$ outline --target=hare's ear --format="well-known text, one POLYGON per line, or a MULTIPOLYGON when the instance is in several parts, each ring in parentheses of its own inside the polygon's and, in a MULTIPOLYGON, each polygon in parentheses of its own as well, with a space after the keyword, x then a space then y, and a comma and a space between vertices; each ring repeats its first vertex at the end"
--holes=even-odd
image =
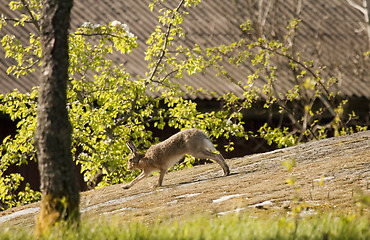
POLYGON ((133 141, 128 140, 126 143, 126 144, 130 150, 133 154, 137 154, 138 152, 138 151, 136 147, 132 142, 133 141))

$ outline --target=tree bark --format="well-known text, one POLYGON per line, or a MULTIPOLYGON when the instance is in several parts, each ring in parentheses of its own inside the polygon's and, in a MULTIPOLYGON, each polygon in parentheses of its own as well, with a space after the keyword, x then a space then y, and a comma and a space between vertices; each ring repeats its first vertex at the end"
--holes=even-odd
POLYGON ((37 111, 37 128, 35 136, 37 151, 38 163, 40 172, 42 196, 40 213, 37 218, 36 233, 42 234, 48 231, 56 223, 61 221, 74 222, 79 222, 79 188, 77 183, 74 169, 75 169, 70 148, 71 144, 71 135, 72 129, 69 120, 66 105, 66 92, 68 77, 68 31, 70 24, 70 12, 73 4, 73 0, 44 0, 41 18, 42 71, 40 78, 40 83, 38 104, 37 111))

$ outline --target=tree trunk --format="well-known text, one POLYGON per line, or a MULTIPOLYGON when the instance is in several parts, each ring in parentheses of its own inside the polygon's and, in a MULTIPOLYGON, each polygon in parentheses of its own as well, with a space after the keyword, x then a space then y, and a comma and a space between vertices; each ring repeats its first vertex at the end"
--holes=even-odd
POLYGON ((365 22, 367 26, 366 25, 367 29, 367 32, 368 36, 369 44, 368 48, 370 49, 370 0, 366 0, 366 6, 367 14, 363 14, 365 15, 365 22))
POLYGON ((75 222, 79 222, 79 188, 76 180, 75 169, 70 149, 72 128, 68 118, 68 112, 66 108, 66 90, 68 78, 68 31, 70 23, 70 12, 73 4, 73 0, 44 0, 41 18, 42 71, 40 78, 40 85, 37 112, 37 127, 35 138, 39 168, 40 172, 42 196, 40 213, 37 218, 36 233, 42 234, 48 231, 55 223, 60 221, 75 222))

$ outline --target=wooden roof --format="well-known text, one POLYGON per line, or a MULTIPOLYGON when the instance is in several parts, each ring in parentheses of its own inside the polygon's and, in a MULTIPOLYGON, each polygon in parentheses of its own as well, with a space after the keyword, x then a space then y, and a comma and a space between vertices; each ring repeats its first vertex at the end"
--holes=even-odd
MULTIPOLYGON (((240 30, 240 24, 250 19, 254 28, 258 29, 261 13, 265 13, 268 8, 264 34, 270 38, 279 39, 287 32, 286 27, 290 19, 298 16, 302 21, 299 26, 295 42, 297 50, 302 52, 302 58, 315 61, 315 66, 327 66, 326 72, 339 78, 339 89, 343 95, 370 98, 370 60, 365 61, 363 53, 370 48, 368 38, 364 26, 365 22, 362 13, 348 5, 346 1, 328 0, 311 0, 303 1, 299 11, 292 1, 280 0, 263 1, 262 10, 258 0, 232 0, 228 1, 218 0, 203 0, 199 6, 190 10, 190 14, 185 17, 183 27, 187 34, 187 38, 180 43, 191 47, 195 42, 202 47, 211 47, 230 43, 238 40, 246 35, 240 30)), ((152 12, 147 7, 150 1, 120 0, 75 0, 72 12, 72 30, 86 22, 101 24, 106 24, 111 21, 117 20, 128 25, 131 32, 138 37, 139 47, 130 55, 113 55, 113 61, 118 64, 123 63, 127 70, 133 76, 144 75, 148 63, 144 59, 145 43, 158 22, 156 10, 152 12)), ((215 69, 209 69, 203 74, 197 74, 191 77, 184 75, 183 79, 172 79, 177 82, 195 87, 202 87, 214 93, 218 96, 232 91, 241 97, 243 92, 238 87, 221 77, 215 77, 215 69)), ((38 72, 17 78, 6 74, 6 69, 11 63, 9 58, 4 59, 4 50, 0 47, 0 93, 7 93, 16 88, 22 92, 26 92, 38 85, 38 72)), ((229 65, 225 67, 236 81, 246 81, 248 75, 252 70, 252 66, 247 65, 237 68, 229 65)), ((291 71, 286 67, 282 67, 278 74, 278 86, 282 91, 293 85, 293 77, 291 71)), ((28 24, 23 28, 14 28, 7 26, 1 30, 0 34, 11 33, 20 39, 27 38, 29 32, 35 32, 34 26, 28 24)), ((0 6, 0 12, 7 17, 11 17, 15 14, 7 8, 7 1, 1 1, 0 6)), ((214 97, 204 93, 199 93, 195 96, 189 96, 189 98, 210 99, 214 97)), ((178 0, 169 0, 164 3, 170 6, 176 6, 178 0)), ((265 80, 261 77, 255 85, 262 86, 265 80)))

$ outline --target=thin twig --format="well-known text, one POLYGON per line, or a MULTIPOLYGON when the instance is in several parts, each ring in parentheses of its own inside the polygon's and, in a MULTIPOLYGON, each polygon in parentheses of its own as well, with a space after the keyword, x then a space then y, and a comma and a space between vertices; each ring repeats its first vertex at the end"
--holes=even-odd
MULTIPOLYGON (((6 21, 10 21, 18 23, 22 21, 16 18, 9 18, 5 17, 4 20, 6 21)), ((27 23, 32 23, 33 25, 34 21, 32 20, 27 20, 22 22, 27 23)))
MULTIPOLYGON (((315 79, 319 79, 319 75, 318 77, 315 72, 314 72, 308 67, 303 63, 297 60, 291 56, 287 54, 281 53, 272 49, 268 47, 266 47, 260 44, 259 47, 260 47, 265 50, 267 50, 276 54, 280 56, 284 57, 293 62, 299 65, 309 72, 315 79)), ((321 86, 327 95, 328 96, 330 96, 330 94, 326 88, 321 81, 318 81, 318 82, 321 86)))
POLYGON ((91 36, 108 36, 118 38, 120 38, 120 36, 113 34, 105 32, 103 33, 75 33, 72 35, 86 36, 90 37, 91 36))
POLYGON ((26 1, 27 0, 21 0, 22 3, 25 8, 30 16, 32 20, 31 22, 32 22, 40 33, 41 29, 40 25, 39 25, 37 20, 33 14, 26 1))
POLYGON ((114 129, 118 127, 122 123, 128 120, 128 119, 133 113, 136 107, 138 96, 137 94, 131 102, 131 107, 128 113, 124 115, 124 116, 118 119, 115 124, 105 129, 105 135, 112 139, 113 137, 113 133, 114 129))
MULTIPOLYGON (((275 53, 280 56, 285 57, 289 60, 299 65, 309 72, 315 79, 319 79, 319 77, 316 73, 315 73, 308 67, 303 63, 290 56, 287 54, 281 53, 270 48, 260 45, 261 48, 272 52, 275 53)), ((335 116, 335 114, 334 110, 326 98, 320 95, 318 98, 319 98, 322 102, 328 109, 333 116, 335 116)), ((328 90, 320 80, 316 82, 322 87, 327 97, 328 96, 329 98, 330 94, 328 90)))

